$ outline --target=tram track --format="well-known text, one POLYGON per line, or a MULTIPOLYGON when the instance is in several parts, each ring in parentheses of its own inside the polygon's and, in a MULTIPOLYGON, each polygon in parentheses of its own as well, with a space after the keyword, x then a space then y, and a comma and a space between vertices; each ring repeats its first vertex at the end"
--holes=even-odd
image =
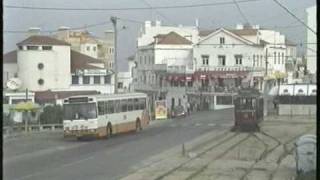
MULTIPOLYGON (((177 171, 185 165, 189 163, 191 161, 202 156, 208 152, 216 148, 220 147, 220 146, 229 142, 233 139, 238 135, 241 134, 238 132, 236 133, 231 136, 221 140, 222 137, 225 137, 228 132, 226 132, 210 140, 211 142, 216 140, 220 140, 220 142, 211 146, 195 156, 189 159, 183 163, 167 172, 154 179, 157 180, 161 180, 177 171)), ((250 137, 248 136, 245 137, 233 146, 233 149, 243 141, 250 137)), ((226 150, 228 151, 223 153, 224 154, 219 155, 217 159, 228 152, 230 151, 226 150)), ((202 168, 200 170, 196 171, 196 174, 201 173, 197 171, 203 171, 202 168)), ((206 166, 210 164, 208 162, 208 164, 206 166)), ((187 179, 189 179, 188 177, 187 179)))

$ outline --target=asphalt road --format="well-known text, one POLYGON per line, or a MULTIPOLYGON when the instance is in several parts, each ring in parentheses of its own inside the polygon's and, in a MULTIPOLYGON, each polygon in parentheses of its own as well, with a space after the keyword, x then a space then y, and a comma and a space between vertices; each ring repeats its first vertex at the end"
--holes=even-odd
POLYGON ((139 167, 142 161, 152 156, 160 153, 175 146, 191 140, 207 132, 214 130, 220 130, 228 128, 233 125, 233 109, 227 109, 208 112, 195 113, 185 118, 169 120, 153 123, 147 128, 140 132, 120 135, 104 140, 83 141, 69 140, 63 139, 61 132, 41 133, 13 139, 4 142, 3 147, 3 178, 9 180, 31 180, 75 179, 79 180, 96 179, 94 180, 118 179, 128 173, 134 167, 139 167))

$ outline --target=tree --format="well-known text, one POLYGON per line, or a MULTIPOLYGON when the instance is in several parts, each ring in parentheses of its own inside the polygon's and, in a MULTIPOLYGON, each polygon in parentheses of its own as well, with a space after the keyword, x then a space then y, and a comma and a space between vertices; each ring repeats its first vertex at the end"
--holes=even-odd
POLYGON ((48 106, 44 107, 43 112, 44 113, 40 114, 40 120, 41 124, 61 124, 63 121, 63 111, 61 106, 59 105, 55 105, 53 106, 48 106))

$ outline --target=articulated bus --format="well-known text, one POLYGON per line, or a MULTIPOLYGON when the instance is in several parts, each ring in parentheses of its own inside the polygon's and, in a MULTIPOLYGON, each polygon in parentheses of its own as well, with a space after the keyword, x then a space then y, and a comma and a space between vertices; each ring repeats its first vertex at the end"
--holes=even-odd
POLYGON ((140 131, 149 124, 149 110, 147 102, 147 95, 142 93, 127 93, 123 94, 105 94, 82 96, 75 96, 64 99, 63 105, 64 117, 63 121, 64 131, 64 137, 75 137, 79 138, 88 136, 93 137, 109 137, 115 134, 133 131, 140 131))

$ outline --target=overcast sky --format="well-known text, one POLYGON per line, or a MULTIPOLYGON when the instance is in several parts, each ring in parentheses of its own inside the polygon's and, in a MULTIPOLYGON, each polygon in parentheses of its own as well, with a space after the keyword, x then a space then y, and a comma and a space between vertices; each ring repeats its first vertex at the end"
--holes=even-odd
MULTIPOLYGON (((152 20, 161 20, 163 24, 169 25, 176 24, 180 24, 188 26, 194 26, 196 17, 199 19, 200 28, 207 29, 222 27, 234 27, 239 23, 245 23, 237 8, 234 4, 203 7, 172 9, 146 10, 114 11, 55 11, 41 10, 19 9, 11 9, 4 7, 4 31, 27 31, 29 27, 39 27, 43 30, 54 30, 61 26, 76 27, 109 21, 110 16, 117 16, 126 19, 139 21, 152 20), (161 16, 155 11, 159 11, 163 16, 161 16)), ((259 0, 251 2, 239 3, 240 8, 251 24, 257 24, 263 27, 267 27, 282 26, 276 29, 286 35, 292 41, 299 43, 306 41, 306 28, 281 8, 272 0, 259 0), (290 26, 285 29, 284 26, 290 26)), ((4 0, 3 5, 9 5, 43 7, 83 8, 115 8, 138 7, 148 7, 146 2, 152 6, 170 6, 222 2, 232 2, 232 0, 132 0, 90 0, 86 1, 72 0, 4 0)), ((118 21, 118 27, 126 26, 127 28, 119 32, 119 64, 120 70, 127 70, 126 58, 135 53, 136 44, 136 40, 141 24, 127 21, 118 21)), ((301 19, 306 20, 306 14, 305 9, 316 4, 316 0, 278 0, 301 19)), ((26 38, 26 34, 14 33, 4 33, 4 53, 8 52, 16 48, 16 43, 26 38)), ((97 36, 102 37, 105 30, 112 29, 112 25, 108 24, 86 29, 90 32, 97 36)))

